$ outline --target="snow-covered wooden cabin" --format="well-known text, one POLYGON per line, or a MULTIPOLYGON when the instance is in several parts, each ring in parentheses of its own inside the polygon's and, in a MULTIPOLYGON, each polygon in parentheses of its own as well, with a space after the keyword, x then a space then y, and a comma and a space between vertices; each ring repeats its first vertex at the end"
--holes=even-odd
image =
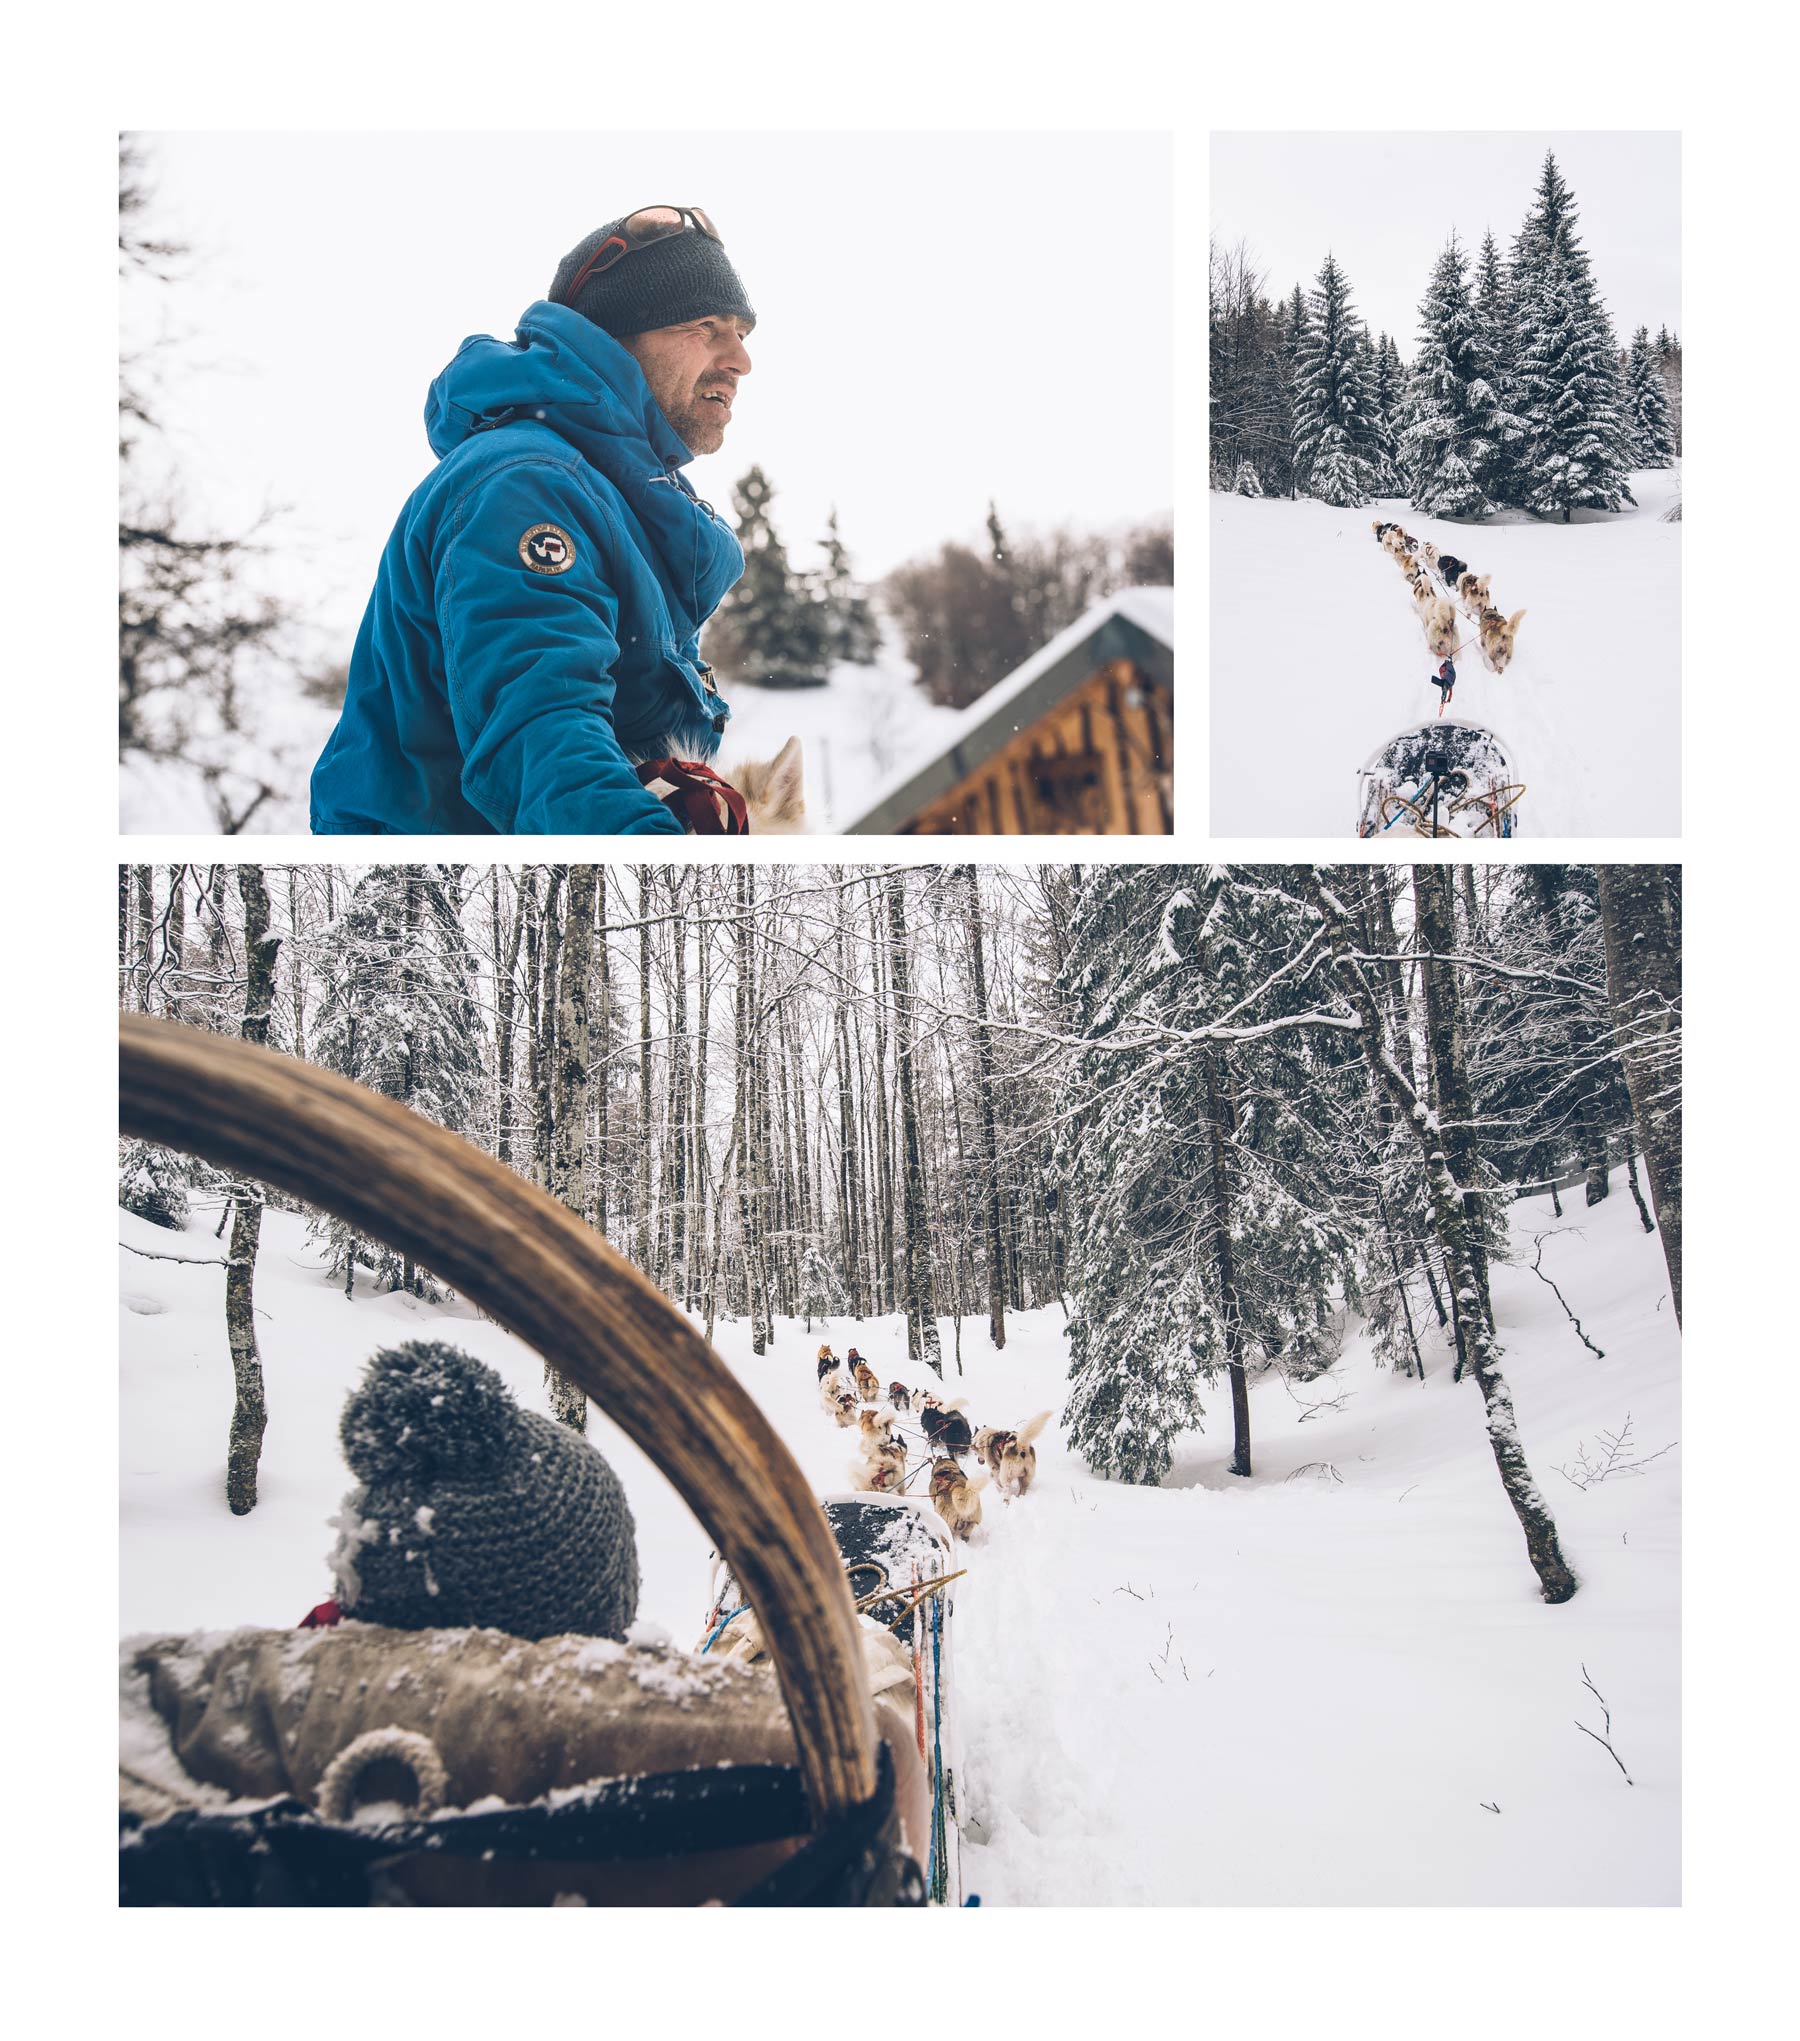
POLYGON ((852 834, 1169 834, 1173 824, 1173 589, 1133 587, 1107 598, 961 712, 942 748, 924 764, 910 765, 878 788, 865 811, 844 826, 852 834))

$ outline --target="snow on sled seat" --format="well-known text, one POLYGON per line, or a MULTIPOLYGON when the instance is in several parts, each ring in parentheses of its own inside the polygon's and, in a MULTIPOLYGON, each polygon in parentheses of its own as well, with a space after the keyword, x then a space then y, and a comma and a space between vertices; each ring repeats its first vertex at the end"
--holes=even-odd
POLYGON ((896 1743, 879 1728, 859 1622, 829 1525, 793 1456, 748 1392, 679 1311, 582 1219, 469 1143, 360 1085, 259 1046, 136 1014, 120 1019, 120 1131, 283 1188, 424 1265, 544 1355, 644 1449, 726 1554, 761 1623, 774 1673, 750 1671, 768 1702, 768 1722, 685 1656, 562 1638, 532 1644, 494 1632, 404 1632, 384 1646, 374 1625, 137 1641, 125 1647, 120 1825, 121 1896, 142 1904, 548 1903, 559 1896, 637 1904, 725 1899, 742 1904, 914 1904, 924 1896, 921 1869, 900 1846, 896 1743), (319 1749, 362 1771, 325 1814, 305 1794, 324 1794, 332 1767, 287 1770, 281 1744, 318 1709, 319 1749), (214 1706, 232 1710, 213 1738, 203 1728, 214 1706), (422 1683, 428 1704, 413 1712, 408 1678, 422 1683), (433 1688, 461 1666, 471 1684, 433 1688), (349 1677, 350 1658, 368 1650, 375 1660, 349 1677))
POLYGON ((1357 835, 1364 839, 1389 835, 1433 837, 1510 838, 1520 834, 1518 806, 1526 790, 1497 734, 1481 725, 1440 717, 1402 731, 1384 744, 1359 771, 1360 803, 1357 835))
MULTIPOLYGON (((743 1902, 777 1872, 819 1904, 824 1896, 804 1857, 808 1824, 791 1726, 770 1666, 693 1656, 669 1646, 561 1636, 530 1643, 494 1630, 406 1631, 347 1621, 331 1627, 129 1639, 121 1653, 121 1895, 125 1903, 547 1903, 562 1895, 594 1904, 743 1902), (420 1802, 420 1753, 431 1767, 433 1790, 420 1802)), ((909 1716, 877 1709, 884 1745, 882 1807, 864 1841, 882 1845, 861 1873, 863 1903, 904 1899, 918 1872, 898 1847, 903 1808, 924 1838, 926 1793, 909 1716)))

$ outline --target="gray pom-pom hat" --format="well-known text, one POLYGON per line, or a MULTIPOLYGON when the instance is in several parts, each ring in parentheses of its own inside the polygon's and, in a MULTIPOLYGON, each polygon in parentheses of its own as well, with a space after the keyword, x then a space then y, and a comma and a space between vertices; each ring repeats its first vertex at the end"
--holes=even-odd
POLYGON ((495 1628, 533 1641, 565 1632, 620 1640, 635 1617, 640 1587, 634 1522, 622 1485, 601 1454, 567 1428, 519 1406, 497 1372, 447 1343, 415 1341, 376 1353, 345 1406, 339 1430, 345 1456, 361 1485, 346 1498, 331 1563, 339 1607, 357 1620, 403 1628, 495 1628))

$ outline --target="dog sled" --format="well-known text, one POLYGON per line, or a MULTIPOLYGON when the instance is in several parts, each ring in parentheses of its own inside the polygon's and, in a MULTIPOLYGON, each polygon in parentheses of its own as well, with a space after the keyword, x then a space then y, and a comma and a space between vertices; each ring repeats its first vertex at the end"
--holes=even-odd
POLYGON ((120 1892, 125 1905, 561 1904, 908 1905, 959 1894, 948 1695, 947 1591, 914 1588, 946 1574, 951 1541, 926 1509, 876 1496, 818 1501, 762 1411, 681 1313, 575 1214, 460 1138, 345 1079, 254 1045, 142 1016, 121 1019, 120 1130, 286 1190, 414 1259, 539 1350, 623 1428, 679 1491, 714 1541, 726 1587, 759 1630, 761 1651, 743 1664, 650 1641, 553 1637, 531 1644, 494 1630, 391 1630, 369 1623, 127 1639, 121 1648, 120 1892), (889 1608, 913 1631, 904 1654, 868 1643, 889 1608))
POLYGON ((1386 835, 1510 839, 1520 834, 1519 805, 1526 790, 1502 742, 1490 729, 1472 723, 1441 717, 1397 733, 1359 769, 1358 838, 1371 839, 1386 835))
MULTIPOLYGON (((932 1508, 902 1496, 857 1493, 824 1497, 822 1503, 862 1625, 878 1710, 896 1708, 909 1730, 920 1764, 922 1790, 900 1804, 901 1834, 922 1866, 928 1903, 960 1907, 963 1900, 956 1787, 957 1749, 950 1703, 952 1688, 951 1636, 958 1565, 951 1531, 932 1508)), ((747 1621, 745 1597, 724 1557, 714 1552, 711 1564, 711 1595, 702 1652, 733 1651, 735 1632, 747 1621)))

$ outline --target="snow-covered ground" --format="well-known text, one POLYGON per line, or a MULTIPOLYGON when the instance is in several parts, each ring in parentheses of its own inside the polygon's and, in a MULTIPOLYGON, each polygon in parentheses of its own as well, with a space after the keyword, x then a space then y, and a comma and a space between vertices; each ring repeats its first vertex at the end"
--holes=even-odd
MULTIPOLYGON (((959 712, 933 704, 916 683, 912 663, 890 647, 875 666, 837 665, 826 686, 780 691, 736 683, 725 688, 733 713, 718 764, 729 777, 737 761, 771 758, 791 734, 803 739, 808 833, 830 833, 864 810, 879 784, 924 762, 946 744, 959 712)), ((336 721, 336 710, 260 676, 247 693, 248 735, 217 738, 212 754, 242 762, 230 788, 241 805, 258 779, 277 784, 281 796, 258 807, 245 833, 306 833, 309 827, 309 785, 312 768, 336 721)), ((120 770, 120 827, 123 834, 216 832, 215 806, 198 771, 178 761, 151 761, 136 753, 120 770)))
POLYGON ((1519 816, 1527 837, 1672 837, 1681 834, 1681 524, 1662 521, 1680 491, 1676 470, 1633 473, 1634 512, 1580 514, 1567 526, 1508 513, 1483 524, 1425 518, 1399 498, 1351 511, 1312 501, 1211 495, 1211 828, 1217 836, 1352 836, 1357 822, 1357 769, 1396 732, 1437 714, 1434 668, 1401 573, 1371 534, 1374 520, 1392 520, 1491 577, 1491 599, 1507 616, 1524 609, 1515 656, 1504 675, 1489 675, 1472 645, 1458 660, 1453 713, 1494 729, 1528 788, 1519 816))
MULTIPOLYGON (((1033 1492, 1008 1509, 990 1495, 956 1618, 967 1889, 991 1904, 1673 1904, 1680 1898, 1679 1448, 1630 1477, 1579 1490, 1557 1472, 1627 1417, 1645 1455, 1677 1440, 1679 1347, 1658 1240, 1643 1233, 1621 1176, 1606 1203, 1552 1219, 1547 1199, 1512 1208, 1517 1265, 1495 1270, 1495 1304, 1524 1441, 1583 1586, 1566 1606, 1542 1604, 1486 1443, 1479 1393, 1434 1345, 1424 1383, 1380 1370, 1355 1326, 1334 1371, 1301 1389, 1267 1378, 1251 1389, 1255 1477, 1229 1477, 1229 1399, 1213 1394, 1208 1431, 1186 1439, 1161 1490, 1100 1481, 1048 1431, 1033 1492), (1545 1264, 1605 1358, 1587 1352, 1530 1260, 1542 1232, 1545 1264), (1583 1665, 1611 1709, 1612 1739, 1634 1783, 1576 1723, 1604 1728, 1583 1665)), ((121 1620, 124 1631, 292 1623, 326 1592, 327 1520, 349 1482, 334 1436, 343 1396, 376 1346, 423 1334, 453 1338, 495 1365, 530 1407, 545 1408, 537 1356, 466 1306, 368 1294, 346 1303, 294 1215, 266 1215, 257 1298, 270 1411, 257 1511, 237 1521, 222 1502, 222 1468, 231 1394, 219 1270, 121 1254, 121 1620)), ((705 1535, 645 1458, 597 1413, 590 1434, 619 1470, 636 1512, 643 1569, 642 1620, 693 1643, 706 1607, 705 1535)), ((745 1324, 718 1327, 718 1344, 822 1492, 846 1486, 848 1439, 817 1408, 813 1357, 820 1334, 785 1321, 769 1354, 752 1357, 745 1324)), ((1057 1309, 1014 1316, 1005 1352, 992 1351, 983 1321, 964 1322, 960 1379, 945 1321, 946 1373, 977 1421, 1011 1424, 1063 1400, 1065 1353, 1057 1309)), ((884 1379, 911 1379, 900 1321, 829 1324, 834 1346, 858 1345, 884 1379)), ((121 1212, 121 1241, 155 1255, 217 1256, 207 1217, 176 1236, 121 1212)))
POLYGON ((890 639, 876 665, 837 664, 827 685, 808 689, 770 689, 741 683, 721 685, 733 711, 717 765, 730 778, 736 761, 771 758, 791 734, 800 736, 803 750, 808 834, 833 833, 866 809, 882 783, 917 768, 947 745, 960 719, 959 711, 933 703, 917 684, 913 667, 890 639))

